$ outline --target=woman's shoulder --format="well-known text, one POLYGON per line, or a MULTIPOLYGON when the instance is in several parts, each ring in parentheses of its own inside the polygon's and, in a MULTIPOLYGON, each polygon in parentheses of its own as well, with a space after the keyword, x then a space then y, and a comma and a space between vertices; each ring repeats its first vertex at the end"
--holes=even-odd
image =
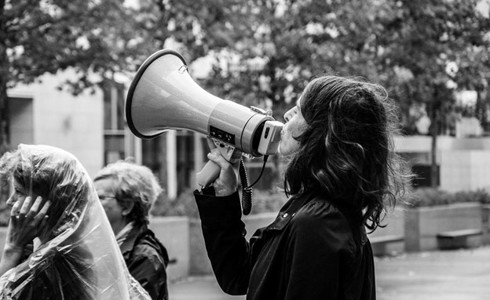
POLYGON ((166 249, 160 241, 156 237, 151 230, 148 229, 145 233, 138 237, 137 241, 135 243, 133 253, 133 257, 146 257, 151 261, 157 263, 161 263, 168 264, 168 254, 166 249))
POLYGON ((347 217, 327 199, 323 197, 314 197, 302 206, 291 219, 291 225, 294 230, 301 232, 310 232, 310 234, 329 235, 334 235, 343 234, 347 237, 351 236, 351 231, 352 225, 347 217))
POLYGON ((301 220, 309 220, 328 221, 334 219, 345 219, 346 222, 348 220, 341 211, 330 201, 326 197, 316 196, 307 201, 297 212, 296 215, 296 219, 301 220))

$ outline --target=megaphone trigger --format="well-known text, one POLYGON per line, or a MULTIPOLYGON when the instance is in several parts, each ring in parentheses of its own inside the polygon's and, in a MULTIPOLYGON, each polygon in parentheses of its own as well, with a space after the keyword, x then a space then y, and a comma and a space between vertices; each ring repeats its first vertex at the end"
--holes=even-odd
POLYGON ((235 151, 235 147, 220 141, 215 141, 216 147, 219 151, 222 156, 228 161, 231 162, 231 159, 235 151))

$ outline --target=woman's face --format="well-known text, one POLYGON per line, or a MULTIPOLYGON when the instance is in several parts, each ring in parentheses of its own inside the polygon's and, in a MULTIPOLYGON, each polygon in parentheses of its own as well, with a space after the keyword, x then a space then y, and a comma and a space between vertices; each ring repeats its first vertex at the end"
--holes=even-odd
POLYGON ((114 233, 117 234, 126 225, 126 221, 123 215, 123 211, 124 209, 119 203, 115 197, 116 181, 112 178, 104 178, 95 181, 94 183, 98 197, 104 209, 114 233))
POLYGON ((32 199, 36 199, 38 195, 33 194, 35 193, 30 192, 14 180, 12 187, 13 192, 7 200, 6 204, 10 209, 16 202, 20 201, 24 201, 26 197, 30 196, 32 199))
POLYGON ((7 198, 6 205, 10 208, 12 208, 15 203, 19 201, 23 201, 24 198, 25 200, 26 195, 24 192, 19 189, 19 187, 14 184, 13 191, 13 192, 8 199, 7 198))
POLYGON ((307 124, 301 112, 301 99, 299 99, 294 107, 289 110, 285 113, 284 118, 286 122, 281 132, 281 139, 278 150, 280 154, 286 156, 294 154, 299 150, 300 146, 300 142, 296 138, 300 136, 307 128, 307 124))

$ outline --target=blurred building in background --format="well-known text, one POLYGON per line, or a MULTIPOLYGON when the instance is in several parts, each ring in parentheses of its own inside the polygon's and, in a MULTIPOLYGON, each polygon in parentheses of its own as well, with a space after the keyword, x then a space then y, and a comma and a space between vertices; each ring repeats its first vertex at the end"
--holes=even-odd
POLYGON ((126 124, 124 110, 126 91, 125 84, 107 82, 102 87, 74 96, 70 92, 58 89, 63 79, 64 81, 72 75, 69 71, 55 75, 43 75, 38 82, 28 85, 19 85, 8 91, 8 106, 10 122, 10 144, 13 148, 20 143, 33 144, 44 144, 60 147, 74 154, 83 164, 91 176, 104 166, 114 161, 131 157, 137 162, 149 166, 160 178, 169 197, 176 197, 181 191, 194 186, 193 179, 197 169, 202 167, 205 154, 202 149, 205 144, 204 137, 188 131, 173 131, 151 140, 142 140, 134 136, 129 130, 126 124))
MULTIPOLYGON (((195 175, 202 167, 206 161, 207 148, 205 136, 189 131, 170 131, 152 140, 142 140, 134 136, 129 130, 126 124, 124 111, 126 88, 122 83, 108 82, 101 88, 75 96, 68 91, 58 90, 60 83, 72 74, 68 72, 56 75, 44 75, 40 82, 27 85, 20 85, 8 91, 8 105, 10 120, 10 144, 14 147, 20 143, 53 145, 71 152, 78 157, 91 175, 110 162, 131 157, 137 162, 150 167, 158 176, 169 198, 175 198, 182 192, 190 188, 195 188, 195 175)), ((490 138, 483 135, 477 119, 460 118, 456 120, 455 132, 439 137, 436 156, 439 170, 439 188, 451 191, 483 188, 490 185, 487 179, 490 175, 490 138)), ((403 154, 410 162, 418 177, 413 184, 417 186, 430 186, 430 135, 417 135, 397 138, 396 143, 397 151, 403 154)), ((260 189, 267 189, 272 186, 271 175, 278 170, 270 159, 263 177, 256 187, 260 189)), ((247 162, 251 181, 257 177, 262 165, 261 160, 247 162)))
POLYGON ((35 144, 45 144, 60 147, 75 154, 83 163, 91 175, 104 164, 104 99, 102 91, 96 90, 92 93, 87 92, 75 97, 68 92, 57 89, 63 76, 70 76, 69 72, 57 76, 51 75, 43 75, 41 81, 28 85, 19 85, 7 91, 8 98, 7 103, 10 121, 10 146, 15 147, 18 143, 35 144))

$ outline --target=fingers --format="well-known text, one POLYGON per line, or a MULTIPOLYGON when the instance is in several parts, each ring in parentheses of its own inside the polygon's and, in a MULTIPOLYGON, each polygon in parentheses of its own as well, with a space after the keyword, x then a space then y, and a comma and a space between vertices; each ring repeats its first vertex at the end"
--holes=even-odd
POLYGON ((20 209, 19 214, 19 215, 24 216, 26 216, 31 207, 32 199, 32 197, 31 196, 27 196, 24 201, 20 209))
POLYGON ((47 213, 51 204, 50 200, 46 201, 40 211, 35 215, 33 219, 38 223, 42 220, 46 220, 48 217, 47 213))
MULTIPOLYGON (((26 215, 27 218, 31 218, 35 216, 36 215, 43 200, 42 197, 38 196, 30 208, 27 214, 26 215)), ((25 204, 24 205, 25 207, 25 204)))
POLYGON ((211 150, 211 152, 207 155, 208 159, 209 159, 217 164, 223 169, 229 166, 230 164, 220 153, 219 149, 215 148, 211 150))
POLYGON ((240 161, 242 157, 242 152, 238 150, 234 150, 234 151, 230 159, 230 163, 235 167, 237 166, 240 161))
POLYGON ((32 197, 28 196, 27 197, 21 198, 13 205, 11 212, 11 216, 16 222, 20 221, 24 221, 29 222, 33 219, 35 225, 45 218, 51 203, 49 200, 44 202, 42 196, 37 196, 35 201, 32 200, 32 197))
POLYGON ((19 197, 17 201, 13 204, 11 211, 11 218, 16 217, 19 215, 21 207, 22 207, 26 199, 31 197, 19 197))

